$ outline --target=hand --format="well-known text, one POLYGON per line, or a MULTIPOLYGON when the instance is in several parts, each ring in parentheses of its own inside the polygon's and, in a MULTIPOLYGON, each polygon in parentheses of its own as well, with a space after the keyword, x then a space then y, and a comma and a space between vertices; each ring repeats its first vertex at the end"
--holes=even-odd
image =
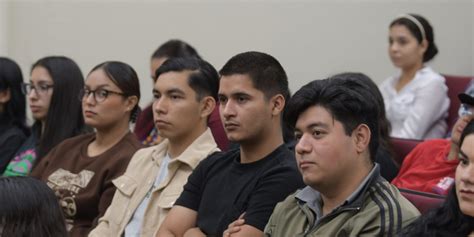
POLYGON ((230 237, 231 235, 236 233, 240 231, 241 230, 241 226, 243 226, 245 222, 244 218, 245 212, 239 216, 239 218, 230 224, 229 224, 228 228, 224 231, 223 236, 224 237, 230 237))

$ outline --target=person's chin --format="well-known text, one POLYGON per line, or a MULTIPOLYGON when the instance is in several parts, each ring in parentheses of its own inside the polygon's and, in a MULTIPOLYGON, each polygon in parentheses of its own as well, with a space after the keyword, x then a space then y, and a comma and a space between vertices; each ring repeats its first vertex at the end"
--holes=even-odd
POLYGON ((460 203, 460 209, 462 213, 469 216, 474 217, 474 203, 460 203))
POLYGON ((403 64, 400 63, 400 62, 392 60, 393 65, 397 68, 403 68, 403 64))
POLYGON ((97 128, 100 123, 96 120, 92 118, 85 117, 84 119, 84 123, 88 126, 95 128, 97 128))
POLYGON ((42 121, 45 120, 46 120, 46 116, 42 114, 38 113, 33 113, 32 116, 33 119, 42 121))
POLYGON ((161 129, 160 131, 159 129, 159 133, 160 137, 167 139, 169 139, 174 140, 172 139, 176 138, 176 134, 174 134, 170 132, 165 129, 161 129))
POLYGON ((303 182, 307 185, 313 188, 314 190, 315 188, 320 186, 320 181, 314 178, 315 177, 310 177, 303 175, 303 182))
POLYGON ((244 139, 236 133, 234 132, 229 133, 227 135, 227 139, 231 142, 237 143, 241 143, 244 139))

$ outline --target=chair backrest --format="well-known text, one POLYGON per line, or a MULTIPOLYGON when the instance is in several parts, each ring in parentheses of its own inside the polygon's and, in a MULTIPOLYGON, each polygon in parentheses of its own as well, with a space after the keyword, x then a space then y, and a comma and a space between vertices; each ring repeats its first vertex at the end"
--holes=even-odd
POLYGON ((460 102, 458 98, 458 94, 464 92, 467 86, 469 85, 470 81, 474 79, 474 77, 461 76, 443 75, 446 79, 445 82, 448 89, 448 96, 450 100, 450 105, 447 119, 448 129, 447 133, 450 133, 458 117, 458 110, 460 106, 460 102))
POLYGON ((391 137, 390 139, 394 153, 394 159, 400 167, 404 159, 419 143, 423 142, 423 140, 410 139, 396 138, 391 137))
POLYGON ((401 194, 407 199, 418 209, 421 214, 424 214, 430 210, 439 207, 444 201, 445 200, 445 196, 429 193, 412 190, 406 189, 399 189, 401 194))

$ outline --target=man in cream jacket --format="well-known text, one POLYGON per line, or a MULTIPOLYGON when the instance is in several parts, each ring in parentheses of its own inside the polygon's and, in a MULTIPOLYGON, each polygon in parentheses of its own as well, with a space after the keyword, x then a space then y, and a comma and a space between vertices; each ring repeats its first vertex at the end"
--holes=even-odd
POLYGON ((207 126, 207 120, 216 105, 219 82, 218 74, 211 64, 199 59, 183 58, 168 59, 157 71, 153 91, 154 100, 153 107, 154 123, 161 136, 166 139, 157 145, 137 151, 133 157, 125 173, 112 182, 117 188, 112 202, 104 216, 99 219, 97 227, 90 232, 89 236, 153 236, 178 197, 181 193, 188 177, 201 160, 219 151, 210 130, 207 126))

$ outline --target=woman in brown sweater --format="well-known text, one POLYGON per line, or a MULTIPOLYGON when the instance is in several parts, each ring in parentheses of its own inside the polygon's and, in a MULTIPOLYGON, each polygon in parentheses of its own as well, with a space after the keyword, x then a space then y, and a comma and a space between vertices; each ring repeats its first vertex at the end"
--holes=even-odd
POLYGON ((67 229, 71 237, 78 236, 87 236, 88 232, 97 224, 98 218, 104 214, 111 201, 115 191, 112 181, 124 172, 132 156, 141 146, 139 142, 129 129, 129 122, 134 120, 137 112, 140 95, 138 78, 136 73, 129 65, 119 62, 105 62, 94 67, 87 77, 84 88, 78 97, 82 102, 83 114, 85 123, 94 128, 97 132, 78 136, 66 140, 53 149, 33 170, 31 175, 44 181, 54 190, 65 215, 67 229))

